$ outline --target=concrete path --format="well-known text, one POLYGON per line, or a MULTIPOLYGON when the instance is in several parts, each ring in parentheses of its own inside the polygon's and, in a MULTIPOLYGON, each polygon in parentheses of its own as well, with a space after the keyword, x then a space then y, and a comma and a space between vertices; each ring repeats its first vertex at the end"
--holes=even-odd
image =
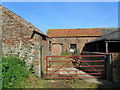
MULTIPOLYGON (((115 86, 120 86, 120 84, 114 83, 116 82, 111 82, 106 80, 93 78, 81 78, 87 82, 92 83, 96 83, 106 86, 110 87, 115 86)), ((62 67, 64 68, 59 69, 57 72, 54 73, 59 74, 68 74, 67 76, 69 76, 69 74, 73 74, 77 73, 75 72, 77 71, 60 71, 59 70, 77 70, 77 69, 73 67, 66 68, 62 67)), ((82 71, 78 71, 77 72, 78 73, 87 74, 85 75, 77 75, 78 78, 79 76, 82 77, 94 77, 82 71)), ((53 68, 48 68, 48 70, 53 70, 53 68)), ((54 76, 58 77, 58 75, 53 76, 56 77, 54 76)), ((55 69, 55 68, 54 67, 54 69, 55 69)), ((56 68, 56 70, 57 70, 57 69, 56 68)))
MULTIPOLYGON (((76 75, 73 75, 73 76, 76 76, 77 75, 77 77, 95 77, 88 74, 86 72, 83 72, 83 71, 60 71, 60 70, 79 70, 77 68, 74 68, 74 67, 63 67, 60 69, 59 70, 55 68, 48 68, 48 70, 56 70, 55 74, 69 74, 64 76, 70 76, 70 74, 76 74, 76 75), (77 75, 77 74, 86 74, 86 75, 77 75), (57 71, 58 70, 58 71, 57 71)), ((51 75, 55 71, 51 72, 51 75)))

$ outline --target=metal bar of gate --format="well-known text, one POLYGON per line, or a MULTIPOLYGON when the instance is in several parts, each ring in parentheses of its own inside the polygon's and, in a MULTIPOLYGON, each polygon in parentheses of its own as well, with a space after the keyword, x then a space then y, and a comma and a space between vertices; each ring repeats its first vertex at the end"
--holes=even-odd
POLYGON ((49 80, 49 78, 52 79, 68 79, 81 78, 103 78, 99 76, 95 76, 97 77, 47 77, 49 80))
MULTIPOLYGON (((75 75, 77 74, 47 74, 50 75, 75 75)), ((89 73, 90 76, 91 75, 95 75, 104 74, 102 73, 89 73)), ((89 74, 84 73, 80 73, 78 74, 76 75, 88 75, 89 74)))
POLYGON ((46 56, 46 78, 48 75, 48 56, 46 56))
POLYGON ((64 65, 68 64, 71 60, 67 62, 62 66, 61 67, 59 66, 61 68, 59 68, 55 71, 51 74, 53 74, 63 67, 66 67, 64 65))
MULTIPOLYGON (((88 73, 91 75, 103 75, 104 73, 98 71, 105 71, 102 69, 98 69, 100 70, 93 68, 96 67, 105 67, 105 65, 90 65, 86 62, 106 62, 103 60, 83 60, 80 58, 79 58, 80 60, 81 61, 73 61, 71 60, 67 61, 69 60, 57 61, 48 61, 48 58, 51 57, 70 57, 71 58, 72 57, 73 59, 77 57, 80 57, 80 56, 46 56, 46 76, 50 76, 54 75, 52 76, 57 75, 87 75, 89 74, 82 73, 68 74, 55 74, 55 72, 60 71, 77 71, 75 72, 80 71, 96 71, 99 73, 88 73), (73 68, 78 67, 89 67, 93 69, 91 70, 76 70, 78 69, 74 70, 59 70, 63 67, 75 67, 73 68), (67 65, 70 61, 73 62, 83 62, 88 66, 64 66, 67 65), (63 65, 61 66, 48 66, 48 62, 67 62, 63 65), (55 67, 60 67, 56 70, 48 70, 48 68, 54 68, 55 67), (52 74, 50 73, 47 72, 52 72, 52 74)), ((95 76, 93 77, 48 77, 46 78, 57 79, 64 79, 69 78, 67 79, 71 78, 69 79, 76 78, 100 78, 104 76, 95 76)), ((82 58, 83 57, 102 57, 106 55, 81 55, 82 58)))
MULTIPOLYGON (((58 70, 61 71, 95 71, 93 70, 58 70)), ((51 72, 53 71, 57 71, 55 70, 47 70, 51 72)), ((96 70, 99 71, 105 71, 103 70, 96 70)))
MULTIPOLYGON (((91 65, 89 66, 73 66, 76 67, 104 67, 104 65, 91 65)), ((60 66, 48 66, 49 68, 52 67, 60 67, 63 68, 60 66)), ((72 66, 63 66, 66 67, 74 67, 72 66)), ((97 69, 93 70, 96 71, 96 70, 97 69)))
POLYGON ((96 71, 98 70, 93 67, 104 67, 104 65, 91 65, 87 63, 80 58, 79 59, 86 64, 91 68, 99 73, 99 71, 96 71))
POLYGON ((47 56, 50 57, 82 57, 80 56, 85 57, 102 57, 106 55, 81 55, 79 56, 47 56))
MULTIPOLYGON (((86 62, 104 62, 104 60, 89 60, 91 61, 87 60, 83 60, 86 62)), ((51 62, 66 62, 68 60, 64 60, 62 61, 48 61, 51 62)), ((82 61, 77 61, 78 62, 84 62, 82 61)), ((76 62, 76 61, 72 61, 72 62, 76 62)))

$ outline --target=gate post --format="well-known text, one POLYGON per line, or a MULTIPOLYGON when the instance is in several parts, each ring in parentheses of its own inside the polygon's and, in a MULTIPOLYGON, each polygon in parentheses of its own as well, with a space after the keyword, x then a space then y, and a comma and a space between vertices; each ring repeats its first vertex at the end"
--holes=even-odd
POLYGON ((112 61, 111 57, 112 55, 110 53, 108 56, 107 54, 106 67, 106 79, 110 81, 112 81, 113 80, 112 75, 112 61))

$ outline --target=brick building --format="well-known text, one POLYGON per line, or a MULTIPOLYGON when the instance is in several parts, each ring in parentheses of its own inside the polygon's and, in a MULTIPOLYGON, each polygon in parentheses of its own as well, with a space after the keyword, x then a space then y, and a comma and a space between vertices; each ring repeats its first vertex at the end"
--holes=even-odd
POLYGON ((86 43, 91 41, 97 38, 102 36, 103 34, 101 31, 101 30, 93 28, 94 29, 48 29, 47 34, 48 36, 52 38, 52 44, 51 48, 52 52, 52 55, 61 55, 61 53, 66 52, 70 52, 70 49, 74 48, 79 50, 79 52, 81 52, 85 44, 86 43))
POLYGON ((120 52, 120 30, 116 31, 115 31, 105 35, 97 39, 90 42, 86 43, 84 49, 83 48, 84 51, 95 52, 120 52))
MULTIPOLYGON (((120 30, 119 30, 112 32, 105 35, 97 39, 85 44, 83 51, 85 53, 94 53, 98 54, 103 53, 101 54, 106 53, 111 55, 111 60, 107 61, 109 62, 109 69, 111 74, 108 76, 112 76, 111 77, 110 79, 117 82, 120 82, 120 30)), ((106 68, 108 67, 106 64, 106 68)))
POLYGON ((41 76, 41 73, 44 72, 45 66, 44 58, 45 56, 50 54, 49 50, 50 48, 49 44, 51 39, 42 32, 31 24, 25 20, 21 17, 17 15, 11 11, 1 6, 0 7, 0 8, 2 12, 0 16, 1 18, 2 16, 1 24, 2 22, 2 31, 0 31, 2 36, 1 49, 2 49, 1 53, 4 55, 11 54, 15 54, 19 56, 19 57, 23 57, 26 58, 26 63, 29 67, 33 66, 35 71, 35 73, 37 76, 41 76))

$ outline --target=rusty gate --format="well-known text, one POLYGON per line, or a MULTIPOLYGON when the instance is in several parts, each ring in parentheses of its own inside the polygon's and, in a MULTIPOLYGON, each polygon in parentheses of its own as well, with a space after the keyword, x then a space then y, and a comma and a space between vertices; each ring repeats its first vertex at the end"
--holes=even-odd
POLYGON ((105 78, 106 70, 105 66, 106 62, 105 59, 106 55, 80 55, 78 56, 46 56, 46 69, 45 78, 48 79, 65 79, 80 78, 105 78))

